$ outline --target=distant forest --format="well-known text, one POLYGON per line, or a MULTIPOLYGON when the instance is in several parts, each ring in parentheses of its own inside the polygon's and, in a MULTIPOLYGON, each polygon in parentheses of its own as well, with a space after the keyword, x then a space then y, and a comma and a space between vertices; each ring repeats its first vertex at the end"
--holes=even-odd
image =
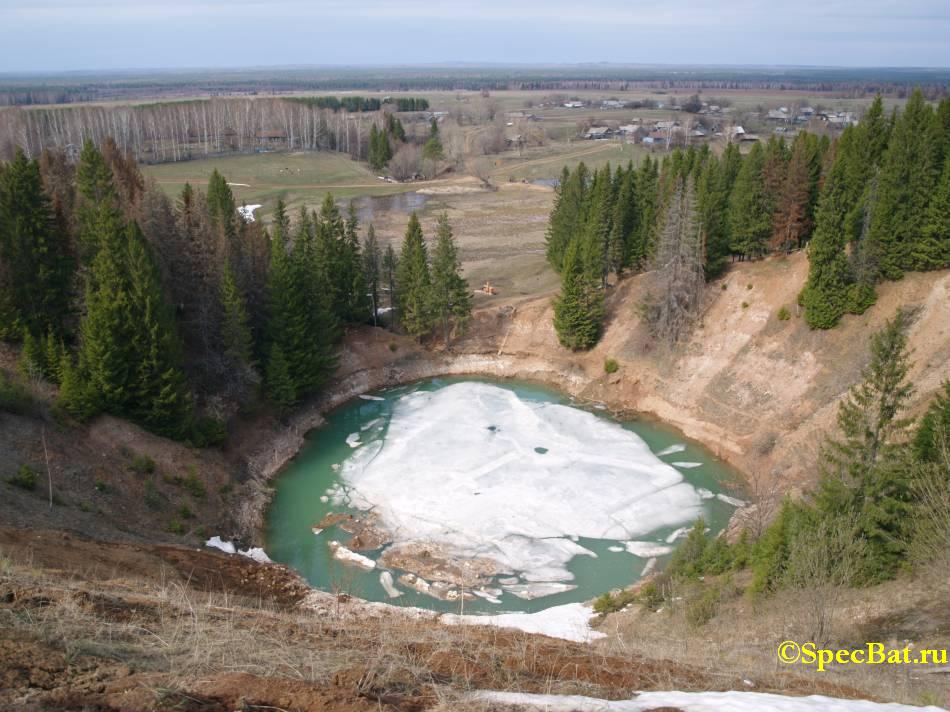
POLYGON ((122 153, 130 153, 140 162, 171 162, 221 154, 259 150, 324 150, 345 152, 357 158, 366 158, 371 126, 382 120, 378 110, 423 111, 429 107, 424 98, 399 98, 384 103, 377 98, 323 96, 307 98, 236 98, 167 102, 137 105, 91 105, 29 109, 9 108, 0 110, 0 158, 11 159, 17 145, 30 157, 37 157, 46 149, 60 149, 77 153, 87 139, 99 144, 108 137, 114 139, 122 153))
POLYGON ((446 90, 542 90, 599 89, 615 91, 632 90, 709 89, 830 91, 858 97, 875 94, 905 96, 913 86, 921 87, 926 97, 933 100, 947 94, 950 87, 950 69, 927 68, 704 67, 672 67, 609 65, 565 65, 561 66, 458 66, 273 69, 259 70, 219 70, 203 72, 149 72, 0 75, 0 106, 15 106, 161 98, 175 99, 199 95, 225 96, 351 90, 396 92, 446 90))

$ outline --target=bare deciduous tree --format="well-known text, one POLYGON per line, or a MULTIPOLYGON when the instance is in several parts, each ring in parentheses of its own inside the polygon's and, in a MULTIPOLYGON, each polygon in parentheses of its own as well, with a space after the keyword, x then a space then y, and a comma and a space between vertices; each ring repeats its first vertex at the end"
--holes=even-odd
POLYGON ((403 144, 390 161, 388 165, 391 175, 398 180, 407 180, 412 178, 420 172, 422 159, 421 158, 421 150, 419 146, 412 144, 403 144))

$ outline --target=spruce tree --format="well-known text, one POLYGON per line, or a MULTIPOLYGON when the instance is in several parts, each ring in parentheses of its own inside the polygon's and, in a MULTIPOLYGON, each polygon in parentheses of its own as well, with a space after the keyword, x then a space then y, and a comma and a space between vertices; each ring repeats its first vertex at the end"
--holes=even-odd
POLYGON ((281 413, 285 413, 296 401, 296 390, 285 355, 280 345, 275 343, 271 347, 267 360, 266 373, 266 384, 268 397, 271 402, 278 407, 281 413))
POLYGON ((585 227, 582 234, 585 269, 593 280, 597 280, 602 289, 606 287, 607 276, 609 268, 609 243, 612 227, 611 222, 613 211, 612 178, 609 164, 601 170, 596 172, 594 180, 588 195, 587 216, 585 227))
POLYGON ((563 170, 560 181, 556 189, 555 202, 550 217, 546 237, 546 252, 548 260, 555 271, 560 272, 562 263, 567 246, 584 228, 586 221, 585 209, 587 204, 588 172, 586 167, 582 161, 572 173, 566 166, 563 170))
POLYGON ((724 272, 727 267, 730 250, 728 226, 728 214, 729 194, 726 182, 724 162, 712 156, 706 163, 697 182, 697 206, 701 237, 703 257, 703 266, 707 280, 715 278, 724 272))
MULTIPOLYGON (((916 462, 935 464, 941 461, 941 458, 947 456, 941 451, 950 446, 950 379, 943 382, 942 389, 938 391, 918 425, 911 443, 911 451, 916 462)), ((950 471, 946 474, 950 478, 950 471)))
POLYGON ((447 214, 444 212, 439 216, 437 228, 437 239, 432 258, 432 288, 434 311, 442 325, 445 342, 448 345, 450 321, 454 321, 456 329, 463 329, 470 317, 472 309, 470 287, 461 274, 461 269, 456 246, 447 214))
POLYGON ((13 159, 0 174, 0 262, 3 266, 3 273, 0 277, 0 304, 4 305, 0 334, 5 331, 12 336, 24 326, 37 337, 51 329, 61 333, 70 310, 70 292, 73 268, 68 235, 59 228, 49 200, 44 191, 38 162, 28 160, 22 150, 17 149, 13 159))
POLYGON ((247 396, 246 389, 258 381, 254 360, 254 344, 244 298, 235 282, 230 265, 226 262, 224 268, 220 288, 221 307, 223 314, 221 339, 224 349, 223 355, 227 361, 234 382, 238 385, 239 395, 242 399, 247 396))
POLYGON ((652 257, 654 244, 653 239, 659 206, 658 195, 659 183, 658 162, 648 157, 643 160, 637 172, 636 183, 637 202, 639 213, 639 220, 630 241, 630 265, 636 271, 642 270, 652 257))
POLYGON ((638 228, 640 215, 637 202, 636 185, 636 175, 631 163, 625 170, 618 168, 618 178, 616 182, 615 198, 607 253, 608 267, 619 278, 630 263, 630 248, 633 235, 638 228))
POLYGON ((86 266, 91 266, 97 254, 100 240, 109 240, 111 236, 120 233, 125 222, 114 185, 111 171, 106 164, 101 153, 89 139, 84 144, 76 171, 77 201, 76 209, 79 247, 81 260, 86 266))
POLYGON ((407 333, 418 339, 429 332, 433 326, 431 277, 426 246, 417 214, 413 212, 410 217, 399 257, 396 276, 398 305, 400 322, 407 333))
POLYGON ((389 243, 384 254, 382 265, 389 296, 390 323, 391 327, 395 326, 397 318, 397 287, 396 278, 398 270, 398 257, 391 243, 389 243))
POLYGON ((604 314, 604 298, 598 277, 592 276, 586 267, 587 263, 583 254, 583 246, 580 238, 576 238, 569 243, 565 254, 561 274, 561 291, 554 303, 554 324, 560 343, 564 346, 573 350, 582 350, 592 348, 600 339, 604 314))
POLYGON ((368 155, 367 159, 371 167, 377 170, 383 168, 383 163, 380 159, 379 132, 375 124, 372 124, 370 130, 368 150, 368 155))
POLYGON ((379 292, 382 269, 380 248, 375 233, 375 229, 372 223, 368 227, 362 251, 362 260, 363 278, 369 292, 372 313, 373 325, 376 327, 379 307, 379 292))
POLYGON ((920 237, 914 241, 910 249, 909 260, 916 270, 930 270, 950 267, 950 157, 945 162, 941 179, 930 200, 920 237))
POLYGON ((871 340, 871 361, 862 374, 862 382, 851 389, 839 408, 837 422, 843 438, 829 441, 823 453, 823 470, 817 502, 820 511, 830 516, 854 515, 856 524, 855 538, 864 540, 866 547, 857 577, 859 582, 868 583, 890 578, 899 566, 906 547, 911 494, 907 468, 899 464, 900 443, 909 421, 900 417, 915 389, 907 380, 909 368, 906 333, 909 323, 905 312, 899 311, 871 340))
POLYGON ((869 238, 880 248, 880 274, 887 279, 899 279, 905 270, 926 267, 926 260, 918 262, 914 257, 917 245, 927 242, 923 235, 928 202, 939 177, 931 137, 933 112, 917 88, 908 100, 891 133, 887 150, 883 158, 876 202, 870 227, 869 238))
POLYGON ((772 208, 769 195, 763 177, 765 155, 760 143, 755 143, 751 151, 744 157, 730 197, 729 214, 729 226, 732 251, 746 257, 755 258, 765 254, 767 241, 772 232, 772 208))
POLYGON ((232 238, 236 235, 236 230, 237 209, 233 193, 225 178, 215 169, 210 176, 207 191, 207 204, 213 224, 220 228, 227 237, 232 238))
POLYGON ((817 140, 812 134, 800 133, 793 143, 783 185, 777 196, 774 223, 773 247, 785 252, 789 252, 804 245, 810 235, 814 213, 814 202, 819 175, 818 150, 817 140))
POLYGON ((343 237, 339 249, 339 270, 338 279, 341 298, 342 320, 357 323, 365 322, 369 309, 367 301, 367 288, 363 270, 363 265, 359 237, 359 226, 355 204, 350 200, 343 237))

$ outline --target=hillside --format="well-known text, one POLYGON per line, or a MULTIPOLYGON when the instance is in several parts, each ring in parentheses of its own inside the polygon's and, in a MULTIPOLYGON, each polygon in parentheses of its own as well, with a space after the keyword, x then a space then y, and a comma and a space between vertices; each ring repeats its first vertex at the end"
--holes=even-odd
MULTIPOLYGON (((407 338, 363 327, 348 332, 337 375, 320 398, 299 408, 288 424, 260 415, 242 420, 225 451, 189 449, 116 419, 104 416, 75 429, 40 417, 50 393, 37 390, 38 405, 25 414, 0 413, 0 453, 2 460, 0 603, 4 704, 30 708, 140 709, 165 705, 183 709, 377 709, 485 709, 485 704, 462 701, 468 691, 483 689, 565 693, 619 699, 645 689, 734 689, 753 676, 757 691, 787 691, 849 697, 887 696, 888 683, 844 671, 835 676, 797 678, 772 664, 772 637, 794 627, 794 621, 738 602, 698 633, 675 621, 660 625, 634 611, 608 617, 601 627, 610 637, 593 647, 494 629, 457 629, 383 613, 369 622, 354 621, 347 596, 323 602, 319 615, 300 607, 307 589, 290 570, 193 548, 212 533, 260 545, 262 517, 270 496, 268 481, 299 449, 308 430, 320 424, 323 411, 367 390, 437 375, 471 374, 542 381, 585 401, 603 403, 615 412, 660 418, 713 450, 748 475, 750 495, 767 502, 767 494, 805 488, 815 481, 815 460, 822 437, 832 431, 837 403, 866 364, 868 338, 900 305, 916 309, 908 340, 913 350, 914 413, 950 374, 950 273, 921 273, 881 286, 877 306, 828 332, 811 332, 796 313, 795 299, 808 266, 802 254, 738 264, 710 288, 705 316, 687 344, 674 355, 654 346, 636 314, 646 277, 630 277, 611 289, 607 333, 590 353, 574 354, 559 346, 551 324, 550 297, 491 302, 477 311, 469 332, 446 350, 437 344, 427 351, 407 338), (20 463, 29 463, 43 473, 34 492, 6 484, 20 463), (754 631, 756 656, 721 647, 734 629, 754 631), (693 643, 715 639, 723 658, 710 664, 693 643), (45 440, 53 489, 52 507, 47 500, 45 440), (604 374, 605 358, 619 361, 617 373, 604 374), (786 322, 775 316, 783 305, 794 315, 786 322)), ((927 580, 901 580, 852 596, 839 640, 862 640, 873 632, 889 639, 936 643, 947 635, 945 576, 927 580)), ((899 700, 946 700, 946 685, 934 675, 901 688, 899 700)), ((11 369, 15 353, 5 352, 2 366, 11 369)))

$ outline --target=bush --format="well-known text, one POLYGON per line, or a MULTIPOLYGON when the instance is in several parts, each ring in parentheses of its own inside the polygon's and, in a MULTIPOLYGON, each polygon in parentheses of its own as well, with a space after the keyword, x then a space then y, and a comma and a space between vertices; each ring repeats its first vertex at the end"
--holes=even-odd
POLYGON ((749 307, 749 303, 744 301, 741 303, 741 307, 742 309, 746 309, 749 307))
POLYGON ((21 465, 16 474, 9 478, 8 482, 12 485, 22 489, 31 491, 35 489, 39 477, 38 472, 28 465, 21 465))
POLYGON ((156 465, 153 459, 147 455, 138 455, 133 458, 130 466, 133 472, 142 475, 155 473, 156 465))
POLYGON ((396 352, 398 348, 398 346, 395 342, 391 341, 390 343, 389 341, 388 347, 391 352, 396 352))
POLYGON ((686 603, 685 616, 688 624, 694 627, 700 627, 706 624, 715 616, 718 611, 720 596, 720 592, 718 588, 714 587, 703 587, 703 591, 701 595, 690 600, 686 603))
POLYGON ((13 380, 5 371, 0 371, 0 410, 18 414, 23 414, 29 411, 32 402, 32 398, 25 386, 17 381, 13 380))
POLYGON ((194 514, 187 505, 182 505, 178 511, 178 516, 183 520, 188 520, 194 518, 194 514))
POLYGON ((173 518, 169 523, 167 530, 170 533, 177 535, 183 535, 185 532, 185 527, 183 523, 177 518, 173 518))
POLYGON ((657 611, 664 604, 664 598, 661 585, 655 579, 650 581, 640 589, 639 600, 643 605, 652 611, 657 611))
POLYGON ((611 374, 616 373, 619 369, 619 365, 616 360, 611 358, 607 358, 604 363, 604 370, 607 374, 611 374))
POLYGON ((94 489, 98 492, 105 493, 110 489, 107 483, 101 479, 97 478, 94 483, 94 489))
POLYGON ((191 437, 191 441, 194 446, 199 448, 212 447, 217 447, 223 445, 227 439, 227 431, 225 423, 219 419, 208 416, 204 416, 195 421, 191 437))
POLYGON ((195 499, 203 499, 206 495, 206 491, 205 486, 198 474, 196 467, 193 465, 189 467, 188 475, 180 481, 182 485, 195 499))
POLYGON ((145 482, 144 501, 147 506, 152 509, 159 509, 162 505, 162 497, 152 480, 145 482))
POLYGON ((746 290, 751 290, 753 289, 753 285, 752 283, 748 283, 746 288, 748 289, 746 290))
POLYGON ((621 610, 631 603, 637 602, 637 596, 632 591, 626 590, 621 590, 614 594, 606 592, 597 598, 593 605, 593 610, 602 616, 621 610))
POLYGON ((783 306, 778 310, 777 317, 779 321, 787 321, 791 318, 791 314, 787 307, 783 306))

